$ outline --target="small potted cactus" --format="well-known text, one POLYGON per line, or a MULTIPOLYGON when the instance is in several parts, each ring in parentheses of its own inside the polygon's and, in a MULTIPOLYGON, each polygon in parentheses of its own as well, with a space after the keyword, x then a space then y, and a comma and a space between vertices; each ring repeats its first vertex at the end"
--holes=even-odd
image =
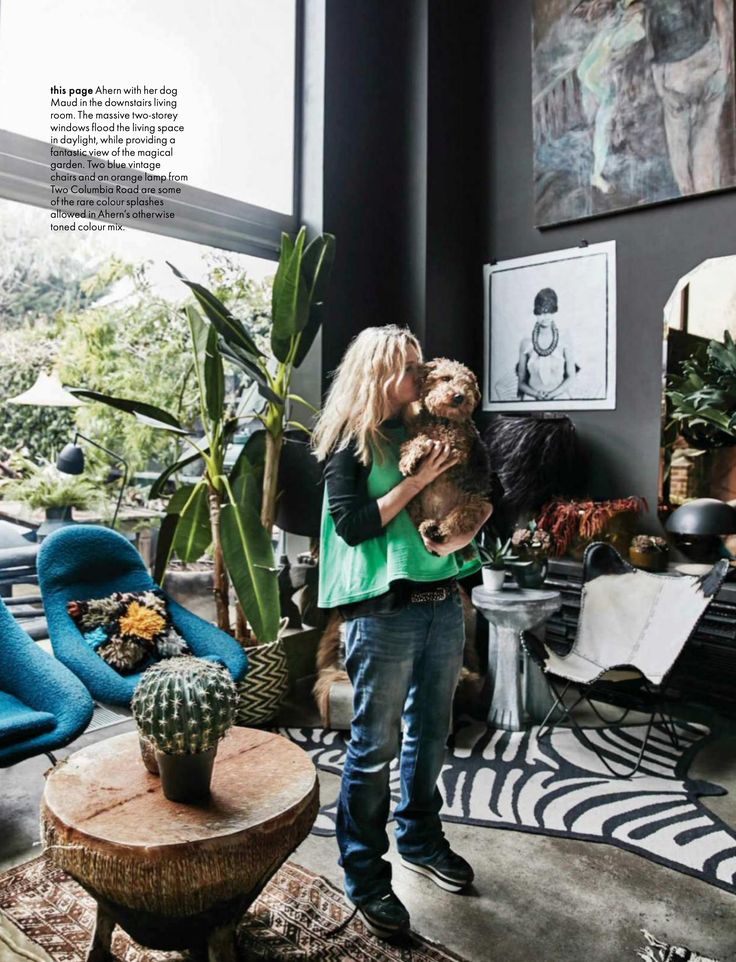
POLYGON ((644 570, 657 573, 666 572, 669 558, 669 548, 665 539, 659 536, 647 535, 637 535, 632 539, 629 549, 629 560, 635 566, 644 570))
POLYGON ((191 802, 206 797, 209 793, 214 760, 219 741, 233 724, 237 692, 227 669, 209 661, 189 656, 182 656, 163 660, 146 670, 136 688, 131 705, 142 741, 153 743, 164 796, 172 801, 191 802))

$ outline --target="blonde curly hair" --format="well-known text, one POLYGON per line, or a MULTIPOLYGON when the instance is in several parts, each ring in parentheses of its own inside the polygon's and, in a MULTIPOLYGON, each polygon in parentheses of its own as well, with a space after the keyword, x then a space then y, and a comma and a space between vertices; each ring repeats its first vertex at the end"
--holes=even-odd
POLYGON ((332 384, 312 435, 312 447, 318 460, 323 461, 331 454, 346 447, 355 440, 359 461, 366 466, 370 462, 375 451, 380 461, 381 443, 385 439, 379 427, 391 414, 391 404, 388 396, 391 386, 402 376, 409 348, 414 348, 421 363, 422 353, 418 340, 409 330, 393 325, 365 328, 351 342, 333 376, 332 384))

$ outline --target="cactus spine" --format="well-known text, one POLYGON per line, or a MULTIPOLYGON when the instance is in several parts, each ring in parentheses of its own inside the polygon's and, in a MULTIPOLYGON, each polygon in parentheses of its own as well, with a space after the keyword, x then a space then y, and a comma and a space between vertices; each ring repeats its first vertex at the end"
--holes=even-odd
POLYGON ((163 660, 146 670, 136 688, 131 704, 132 711, 141 735, 151 740, 160 752, 171 755, 197 754, 213 748, 232 725, 237 697, 237 690, 227 670, 213 663, 190 656, 184 656, 163 660))

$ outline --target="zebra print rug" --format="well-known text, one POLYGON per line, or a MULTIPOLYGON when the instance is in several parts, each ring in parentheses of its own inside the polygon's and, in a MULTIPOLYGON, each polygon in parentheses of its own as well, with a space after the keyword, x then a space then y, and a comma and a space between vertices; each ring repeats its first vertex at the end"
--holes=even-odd
MULTIPOLYGON (((519 733, 495 730, 472 720, 458 724, 449 742, 448 764, 444 766, 439 785, 444 803, 442 813, 443 820, 608 843, 633 852, 736 894, 736 832, 700 803, 701 796, 726 794, 721 786, 686 778, 693 755, 702 747, 709 730, 703 726, 677 722, 680 750, 675 750, 665 732, 654 728, 640 773, 630 780, 612 779, 595 754, 583 745, 572 730, 558 729, 540 744, 535 737, 536 729, 519 733)), ((348 733, 314 728, 282 728, 279 732, 301 745, 320 769, 341 775, 348 733)), ((645 728, 641 726, 586 729, 587 736, 614 758, 626 759, 637 756, 645 728)), ((336 802, 322 807, 312 832, 318 835, 335 834, 336 802)), ((399 767, 394 761, 389 772, 393 805, 399 800, 399 767)))

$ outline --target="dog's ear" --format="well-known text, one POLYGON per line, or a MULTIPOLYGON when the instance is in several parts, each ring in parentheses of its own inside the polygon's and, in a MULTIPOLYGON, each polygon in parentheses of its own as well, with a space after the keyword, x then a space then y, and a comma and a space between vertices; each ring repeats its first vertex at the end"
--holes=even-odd
POLYGON ((419 365, 418 370, 419 377, 423 380, 427 378, 427 377, 432 371, 436 369, 436 362, 434 361, 423 362, 423 363, 419 365))
POLYGON ((471 372, 471 383, 473 391, 475 405, 479 404, 481 399, 481 394, 477 378, 474 373, 471 372))

